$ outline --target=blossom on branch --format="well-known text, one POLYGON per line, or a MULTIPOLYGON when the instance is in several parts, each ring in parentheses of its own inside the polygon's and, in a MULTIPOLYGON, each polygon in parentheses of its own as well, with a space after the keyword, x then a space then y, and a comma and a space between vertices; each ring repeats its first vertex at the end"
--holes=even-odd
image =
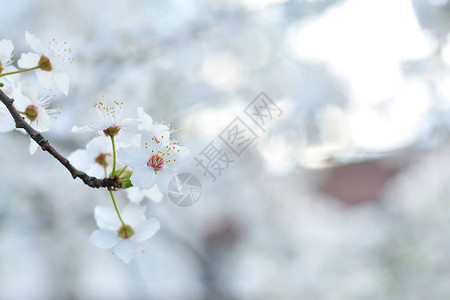
POLYGON ((50 130, 50 122, 52 116, 54 118, 60 113, 61 107, 55 108, 51 108, 53 95, 47 95, 39 98, 37 90, 27 82, 24 81, 19 83, 17 88, 14 89, 13 96, 15 100, 15 105, 17 109, 25 118, 34 129, 40 132, 45 132, 50 130))
POLYGON ((161 192, 166 194, 169 181, 176 175, 176 171, 181 165, 189 154, 188 149, 180 146, 169 138, 169 136, 154 136, 146 134, 142 136, 142 147, 133 147, 123 148, 118 150, 118 160, 130 167, 134 170, 131 179, 133 186, 143 189, 150 189, 156 184, 161 192))
POLYGON ((56 86, 61 92, 67 96, 69 87, 70 79, 67 73, 63 70, 62 66, 66 61, 66 55, 72 51, 68 48, 60 49, 54 39, 46 48, 37 37, 27 31, 25 33, 25 38, 29 46, 36 52, 31 52, 22 54, 18 62, 19 67, 24 68, 31 68, 40 67, 35 70, 38 82, 44 88, 48 87, 53 80, 56 86))
POLYGON ((91 176, 99 178, 103 177, 107 177, 106 170, 107 167, 110 163, 107 161, 112 157, 110 146, 104 136, 98 136, 89 141, 86 146, 86 149, 79 149, 73 152, 69 155, 68 160, 78 169, 86 173, 91 176))
POLYGON ((72 127, 72 132, 76 133, 95 132, 102 131, 108 136, 114 136, 118 134, 121 129, 126 129, 131 130, 135 128, 141 121, 134 119, 128 119, 120 120, 123 102, 114 101, 114 105, 107 105, 105 100, 103 95, 103 101, 96 103, 94 106, 100 118, 101 119, 90 125, 80 127, 76 126, 72 127))
MULTIPOLYGON (((19 82, 17 89, 16 87, 13 93, 15 101, 15 105, 20 114, 22 114, 31 126, 38 132, 45 132, 50 130, 51 124, 50 122, 51 118, 55 118, 61 112, 61 107, 55 108, 51 107, 54 96, 48 95, 39 98, 38 93, 27 81, 19 82)), ((30 138, 30 146, 29 150, 31 154, 34 154, 38 147, 38 144, 30 138)))

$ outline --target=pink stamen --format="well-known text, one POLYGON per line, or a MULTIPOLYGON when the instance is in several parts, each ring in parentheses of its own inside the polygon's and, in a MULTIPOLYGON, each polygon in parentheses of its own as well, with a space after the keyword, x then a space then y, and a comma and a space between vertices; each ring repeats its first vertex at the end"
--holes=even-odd
POLYGON ((157 171, 161 169, 162 168, 164 164, 164 160, 161 156, 157 155, 152 155, 148 161, 147 164, 147 166, 151 167, 155 170, 157 171))

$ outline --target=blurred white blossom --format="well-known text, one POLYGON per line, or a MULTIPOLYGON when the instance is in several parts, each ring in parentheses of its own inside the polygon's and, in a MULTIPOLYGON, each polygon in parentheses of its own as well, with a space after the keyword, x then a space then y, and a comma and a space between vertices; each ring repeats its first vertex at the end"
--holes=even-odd
POLYGON ((121 214, 125 224, 125 228, 120 222, 114 209, 110 206, 97 206, 95 209, 95 218, 100 229, 94 232, 89 239, 89 242, 101 248, 107 249, 114 248, 114 253, 127 264, 135 255, 139 249, 139 244, 151 238, 160 228, 159 222, 153 218, 147 220, 144 214, 145 206, 140 206, 136 204, 129 203, 124 209, 121 214))
POLYGON ((23 53, 17 64, 22 68, 33 68, 37 66, 42 66, 35 70, 38 81, 42 87, 46 88, 51 84, 52 80, 60 91, 67 96, 69 88, 70 80, 69 75, 64 71, 62 67, 66 60, 66 56, 70 51, 70 49, 60 49, 54 41, 45 47, 37 37, 27 31, 25 33, 25 38, 29 46, 36 52, 23 53))

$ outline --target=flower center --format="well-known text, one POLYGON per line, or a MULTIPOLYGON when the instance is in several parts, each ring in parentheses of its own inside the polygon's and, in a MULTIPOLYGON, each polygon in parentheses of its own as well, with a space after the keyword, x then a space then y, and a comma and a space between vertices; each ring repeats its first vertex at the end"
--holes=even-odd
POLYGON ((120 131, 120 127, 116 126, 112 126, 104 130, 103 131, 106 136, 116 136, 119 132, 120 131))
POLYGON ((3 72, 4 68, 0 60, 0 74, 3 72))
POLYGON ((94 108, 96 109, 98 113, 101 118, 116 123, 120 118, 123 102, 114 101, 114 104, 111 106, 107 106, 105 100, 104 95, 102 95, 103 101, 94 104, 94 108))
POLYGON ((130 225, 123 225, 125 226, 121 226, 121 227, 118 231, 119 238, 120 237, 124 239, 127 239, 134 235, 134 231, 130 225))
POLYGON ((27 118, 31 121, 35 121, 38 115, 38 107, 37 107, 33 105, 28 105, 25 110, 25 114, 27 118))
POLYGON ((109 154, 101 153, 100 156, 99 154, 95 160, 95 162, 102 166, 106 168, 108 164, 107 164, 106 160, 106 156, 109 154))
POLYGON ((42 55, 39 60, 38 65, 41 70, 48 71, 52 71, 52 64, 50 62, 49 58, 43 55, 42 55))
POLYGON ((151 156, 147 163, 147 166, 152 167, 155 171, 155 172, 160 170, 163 167, 164 163, 164 159, 160 156, 156 154, 151 156))

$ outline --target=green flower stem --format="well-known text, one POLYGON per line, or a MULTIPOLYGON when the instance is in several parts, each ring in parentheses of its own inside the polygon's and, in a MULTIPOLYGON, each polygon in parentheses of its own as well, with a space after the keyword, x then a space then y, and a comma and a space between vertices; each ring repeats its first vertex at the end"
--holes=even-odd
POLYGON ((21 73, 34 70, 41 68, 42 67, 38 65, 38 66, 32 68, 26 69, 24 69, 16 71, 5 73, 0 74, 0 77, 21 73))
POLYGON ((128 167, 126 166, 120 170, 116 175, 118 177, 120 177, 120 174, 121 176, 126 169, 128 167))
POLYGON ((124 177, 119 178, 118 181, 119 182, 125 182, 130 180, 131 174, 130 176, 124 177))
POLYGON ((112 135, 109 137, 111 138, 113 153, 113 168, 111 173, 111 177, 115 172, 116 166, 116 154, 115 145, 114 136, 112 135))
POLYGON ((124 222, 120 214, 117 206, 115 200, 113 193, 111 190, 108 190, 112 199, 112 201, 113 203, 118 216, 123 226, 124 228, 126 224, 124 222))

